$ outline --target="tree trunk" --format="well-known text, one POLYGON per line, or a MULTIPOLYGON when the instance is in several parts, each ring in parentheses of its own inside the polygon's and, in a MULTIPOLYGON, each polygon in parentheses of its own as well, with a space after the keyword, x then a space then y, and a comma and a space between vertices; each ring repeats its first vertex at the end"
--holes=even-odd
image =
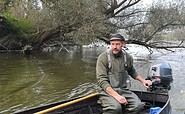
POLYGON ((48 30, 43 31, 39 33, 32 39, 31 39, 30 43, 32 44, 30 45, 34 47, 32 48, 38 50, 40 49, 47 46, 48 45, 52 45, 50 44, 54 45, 56 44, 57 46, 57 43, 62 43, 63 39, 64 41, 64 36, 60 30, 61 28, 59 25, 58 27, 48 30))

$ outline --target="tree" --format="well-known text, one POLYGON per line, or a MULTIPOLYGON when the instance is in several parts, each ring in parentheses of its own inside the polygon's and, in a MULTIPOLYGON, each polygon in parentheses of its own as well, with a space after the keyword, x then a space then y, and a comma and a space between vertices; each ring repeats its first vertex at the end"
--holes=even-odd
MULTIPOLYGON (((165 4, 158 2, 158 4, 153 4, 153 6, 148 8, 141 7, 139 4, 141 0, 81 0, 62 0, 58 1, 54 0, 16 0, 7 3, 12 4, 11 7, 8 7, 9 11, 14 15, 15 15, 17 20, 24 19, 28 20, 33 26, 32 31, 33 36, 30 41, 31 42, 38 42, 39 36, 41 37, 40 41, 44 41, 38 45, 41 45, 49 39, 48 36, 43 37, 42 34, 51 31, 55 30, 57 31, 52 33, 62 34, 63 38, 63 41, 70 41, 74 42, 78 44, 84 44, 92 42, 98 38, 107 42, 109 34, 115 32, 120 29, 126 31, 127 35, 127 43, 133 43, 146 46, 148 48, 167 48, 160 45, 159 39, 163 39, 164 34, 175 29, 179 28, 184 27, 184 19, 185 15, 184 10, 184 1, 180 0, 178 2, 165 4), (35 41, 33 39, 38 39, 35 41), (47 40, 42 40, 46 38, 47 40)), ((168 46, 168 48, 181 47, 184 48, 184 46, 178 44, 175 46, 168 46)), ((181 39, 182 42, 184 39, 181 39)))
MULTIPOLYGON (((143 24, 141 24, 136 28, 138 29, 130 29, 130 31, 129 32, 131 37, 130 41, 131 43, 133 39, 139 39, 138 42, 140 44, 144 44, 146 47, 157 48, 167 49, 172 48, 184 48, 185 46, 181 44, 184 40, 185 39, 180 39, 182 40, 178 43, 173 45, 167 45, 168 43, 171 44, 171 42, 166 42, 164 38, 163 37, 164 34, 169 33, 174 30, 178 28, 182 28, 185 24, 185 20, 184 13, 185 15, 184 8, 185 8, 184 5, 185 5, 183 1, 180 1, 182 2, 170 4, 170 2, 168 6, 160 3, 152 6, 153 7, 149 8, 147 13, 146 14, 146 20, 143 21, 143 24)), ((174 41, 177 39, 170 39, 174 41)))
POLYGON ((99 3, 99 1, 97 0, 91 1, 93 0, 76 0, 68 1, 70 0, 56 1, 49 0, 44 3, 44 9, 47 8, 50 14, 50 18, 52 18, 52 25, 56 26, 59 25, 61 26, 62 31, 67 39, 71 39, 78 43, 84 44, 85 43, 91 42, 96 39, 97 36, 101 36, 105 34, 106 32, 111 33, 109 32, 114 31, 114 28, 108 23, 110 23, 102 12, 99 3))
MULTIPOLYGON (((128 38, 127 43, 132 43, 142 45, 148 48, 148 49, 153 48, 160 48, 164 49, 175 48, 180 47, 178 48, 183 48, 185 47, 182 42, 184 41, 184 39, 180 39, 182 40, 177 44, 171 45, 167 45, 168 43, 171 44, 171 42, 167 42, 163 40, 159 40, 159 38, 161 39, 165 39, 161 37, 166 33, 167 30, 169 32, 177 28, 181 28, 184 27, 185 23, 184 1, 181 1, 173 3, 164 4, 159 1, 158 4, 154 4, 150 7, 148 9, 140 8, 139 7, 141 6, 134 7, 130 5, 132 5, 136 6, 136 4, 140 1, 138 0, 124 0, 119 3, 120 4, 116 3, 116 7, 112 5, 109 6, 111 7, 107 9, 107 12, 110 12, 110 8, 112 12, 113 11, 110 18, 114 18, 114 25, 119 29, 121 29, 127 32, 128 38), (128 4, 124 3, 128 2, 128 4)), ((113 3, 115 3, 115 0, 112 0, 113 3)))

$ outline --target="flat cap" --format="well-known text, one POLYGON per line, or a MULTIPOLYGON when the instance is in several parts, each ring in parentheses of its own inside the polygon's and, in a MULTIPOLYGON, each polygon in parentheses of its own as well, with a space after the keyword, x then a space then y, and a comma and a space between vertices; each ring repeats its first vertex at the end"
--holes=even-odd
POLYGON ((122 35, 118 34, 111 34, 110 37, 110 41, 125 41, 125 39, 122 35))

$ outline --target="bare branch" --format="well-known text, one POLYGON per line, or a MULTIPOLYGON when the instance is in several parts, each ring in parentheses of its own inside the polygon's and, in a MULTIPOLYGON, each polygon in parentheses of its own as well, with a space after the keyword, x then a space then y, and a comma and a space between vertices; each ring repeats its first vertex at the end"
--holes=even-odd
POLYGON ((110 18, 114 17, 121 12, 126 9, 136 4, 140 1, 142 0, 122 0, 118 5, 118 1, 116 0, 112 0, 110 7, 110 8, 106 10, 104 14, 108 16, 110 18))
POLYGON ((113 17, 120 13, 122 11, 136 4, 140 1, 142 0, 136 0, 135 2, 131 3, 132 0, 130 0, 128 4, 125 6, 121 8, 117 11, 114 13, 113 17))
POLYGON ((145 13, 149 12, 149 11, 135 10, 133 10, 133 11, 127 14, 118 15, 114 16, 114 18, 127 17, 127 18, 130 17, 134 16, 134 14, 145 13))
POLYGON ((147 42, 153 39, 153 37, 156 33, 161 31, 166 27, 172 24, 173 22, 172 20, 171 22, 164 25, 162 25, 155 30, 145 41, 146 42, 147 42))

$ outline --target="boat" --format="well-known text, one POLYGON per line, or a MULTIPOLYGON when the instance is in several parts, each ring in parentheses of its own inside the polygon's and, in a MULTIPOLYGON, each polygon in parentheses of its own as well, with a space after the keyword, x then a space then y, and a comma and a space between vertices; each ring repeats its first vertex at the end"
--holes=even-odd
MULTIPOLYGON (((171 73, 171 67, 167 64, 159 64, 151 67, 150 71, 149 69, 149 74, 148 79, 149 79, 153 82, 152 86, 149 90, 145 91, 131 91, 133 92, 140 98, 142 102, 144 107, 141 113, 142 114, 171 114, 172 110, 169 97, 168 90, 170 90, 170 84, 173 81, 171 73), (155 109, 156 107, 160 109, 157 113, 151 113, 151 109, 155 109)), ((99 94, 97 93, 93 93, 91 94, 63 101, 53 103, 42 106, 37 107, 22 111, 16 112, 15 114, 64 114, 102 114, 102 109, 101 105, 97 103, 97 102, 99 98, 99 94)))
MULTIPOLYGON (((97 103, 98 97, 98 93, 92 93, 92 94, 81 97, 75 98, 68 100, 57 102, 53 103, 38 107, 33 108, 15 113, 16 114, 102 114, 102 109, 101 105, 97 103)), ((142 114, 149 114, 151 106, 152 107, 160 107, 161 109, 159 113, 157 114, 171 114, 171 109, 172 111, 168 94, 160 93, 149 92, 139 91, 133 91, 141 100, 144 106, 144 108, 141 113, 142 114)))

